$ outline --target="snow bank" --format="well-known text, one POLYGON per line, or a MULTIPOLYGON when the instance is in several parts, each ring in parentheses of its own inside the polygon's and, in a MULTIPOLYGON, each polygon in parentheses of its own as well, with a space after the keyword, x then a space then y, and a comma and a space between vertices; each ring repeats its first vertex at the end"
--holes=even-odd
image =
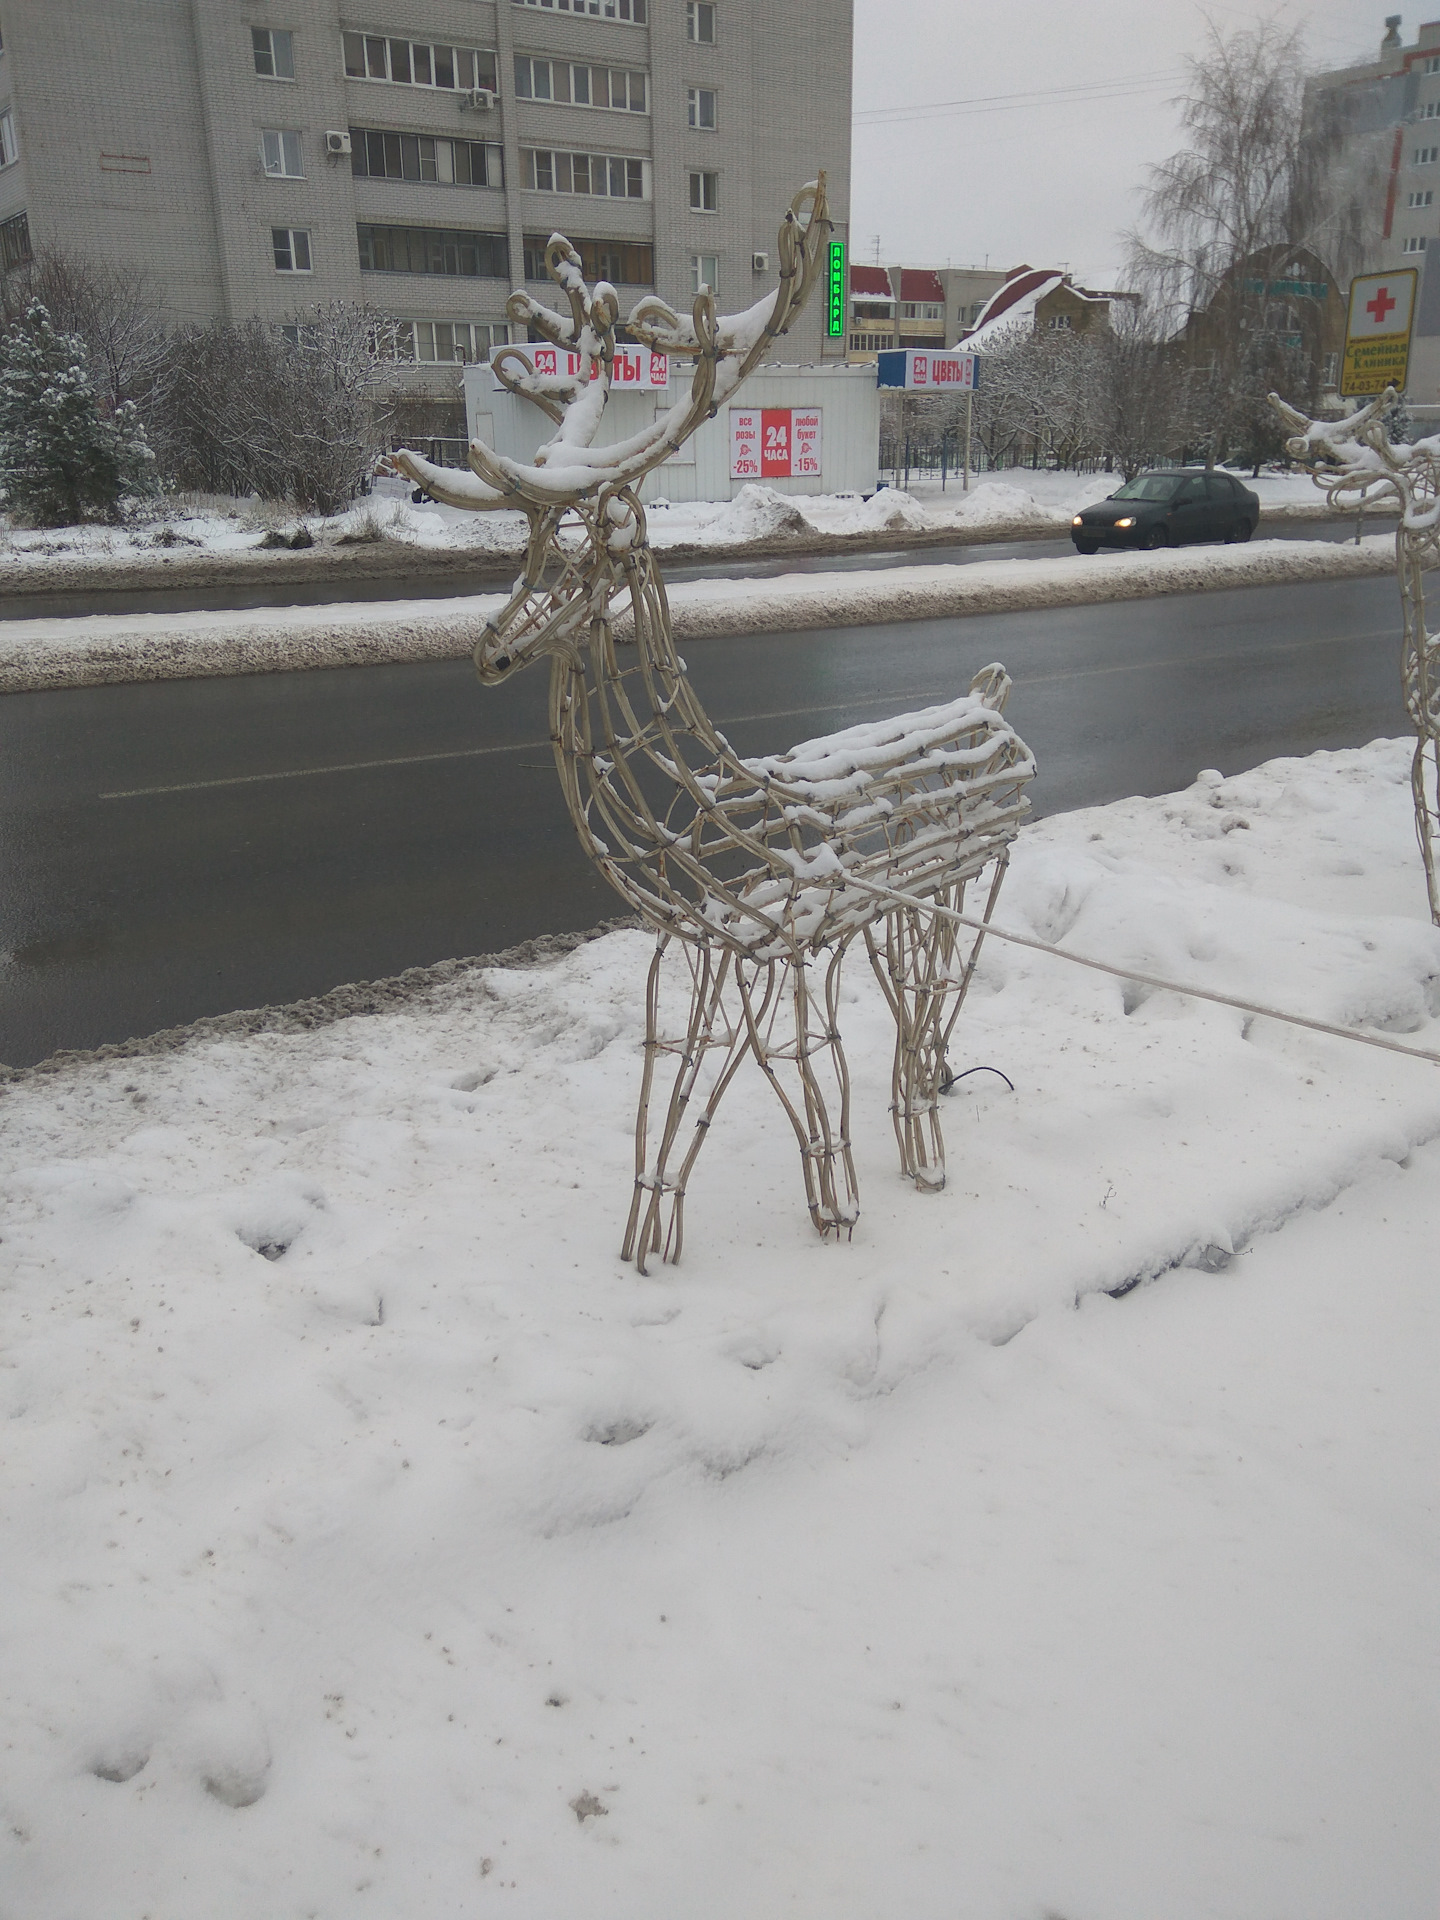
MULTIPOLYGON (((678 583, 668 591, 676 633, 683 639, 751 632, 774 632, 1106 602, 1161 594, 1384 574, 1394 566, 1393 538, 1377 534, 1358 545, 1274 541, 1150 554, 1121 553, 1082 558, 1002 561, 789 575, 760 580, 704 580, 678 583)), ((506 596, 494 595, 232 611, 97 616, 0 622, 0 692, 169 678, 279 671, 465 656, 506 596)))
MULTIPOLYGON (((643 1281, 614 1257, 628 1198, 648 939, 619 932, 541 968, 469 970, 372 1017, 25 1075, 2 1093, 8 1154, 0 1187, 5 1475, 0 1863, 5 1910, 32 1920, 181 1913, 439 1920, 502 1909, 520 1920, 1035 1915, 1421 1920, 1434 1899, 1432 1538, 1417 1523, 1433 1500, 1434 1193, 1440 1170, 1440 1078, 1424 1065, 1102 979, 1027 952, 987 947, 954 1049, 966 1077, 946 1105, 952 1184, 920 1197, 897 1177, 888 1112, 891 1026, 863 957, 851 956, 842 997, 864 1209, 852 1244, 821 1246, 807 1225, 790 1127, 756 1071, 736 1078, 692 1184, 683 1267, 643 1281)), ((1411 827, 1407 742, 1382 743, 1045 822, 1021 835, 1001 919, 1088 952, 1436 1043, 1440 964, 1411 827)))
MULTIPOLYGON (((495 566, 519 559, 527 528, 519 513, 474 514, 431 502, 411 503, 409 483, 379 481, 372 496, 337 516, 304 520, 316 544, 302 553, 260 549, 261 522, 252 503, 240 502, 228 513, 182 513, 131 528, 76 527, 44 531, 0 531, 0 593, 74 590, 84 586, 193 586, 281 578, 370 577, 414 570, 418 562, 462 568, 495 566)), ((658 551, 725 554, 862 541, 886 534, 906 544, 948 534, 959 540, 1027 537, 1066 528, 1075 510, 1114 491, 1119 476, 1016 469, 976 478, 966 493, 953 475, 944 492, 938 477, 913 475, 908 492, 889 487, 866 501, 855 495, 783 495, 771 488, 746 485, 730 502, 651 503, 651 540, 658 551)), ((1273 474, 1245 480, 1260 496, 1267 521, 1326 517, 1327 505, 1306 475, 1273 474)), ((293 518, 275 523, 291 531, 300 523, 293 518)))

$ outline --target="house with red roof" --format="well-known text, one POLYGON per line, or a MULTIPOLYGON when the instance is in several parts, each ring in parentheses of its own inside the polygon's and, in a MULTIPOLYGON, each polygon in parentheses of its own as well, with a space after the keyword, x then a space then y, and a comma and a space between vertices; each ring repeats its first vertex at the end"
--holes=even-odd
POLYGON ((860 363, 872 361, 877 352, 896 347, 944 347, 953 344, 1004 281, 1004 273, 983 267, 930 269, 850 263, 850 296, 847 359, 860 363))

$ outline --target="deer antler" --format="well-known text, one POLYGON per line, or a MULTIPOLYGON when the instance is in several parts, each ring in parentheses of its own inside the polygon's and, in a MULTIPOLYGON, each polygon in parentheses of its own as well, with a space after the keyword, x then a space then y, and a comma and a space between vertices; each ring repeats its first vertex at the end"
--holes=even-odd
POLYGON ((590 494, 632 486, 679 447, 735 391, 774 340, 787 332, 810 293, 831 228, 823 173, 797 193, 778 232, 779 285, 742 314, 717 318, 711 293, 699 294, 687 321, 654 295, 641 298, 625 323, 633 337, 651 348, 696 361, 689 396, 629 440, 597 448, 593 444, 609 396, 619 302, 614 287, 603 281, 587 289, 579 256, 563 235, 553 235, 546 252, 548 271, 568 298, 568 318, 517 290, 507 304, 507 314, 558 347, 581 354, 590 369, 588 379, 547 380, 534 372, 533 361, 516 349, 503 348, 491 363, 503 387, 539 405, 560 429, 529 463, 511 460, 476 441, 469 450, 473 477, 435 466, 409 450, 392 455, 393 464, 437 498, 476 511, 518 506, 535 512, 575 503, 590 494))

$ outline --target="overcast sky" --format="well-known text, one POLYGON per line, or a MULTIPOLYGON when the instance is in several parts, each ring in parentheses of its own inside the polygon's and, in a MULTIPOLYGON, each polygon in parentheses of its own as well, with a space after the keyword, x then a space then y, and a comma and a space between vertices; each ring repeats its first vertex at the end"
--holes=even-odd
MULTIPOLYGON (((1118 235, 1135 220, 1146 167, 1182 145, 1174 99, 1184 86, 1183 59, 1202 49, 1208 15, 1224 32, 1253 25, 1262 13, 1226 0, 930 0, 856 0, 851 245, 855 260, 873 261, 877 236, 886 263, 1066 266, 1086 285, 1115 286, 1124 252, 1118 235), (916 108, 968 104, 916 117, 916 108)), ((1263 12, 1287 23, 1303 19, 1312 62, 1319 69, 1377 57, 1385 17, 1401 0, 1281 0, 1263 12)), ((1413 44, 1417 22, 1440 12, 1434 0, 1428 10, 1404 14, 1405 43, 1413 44)))

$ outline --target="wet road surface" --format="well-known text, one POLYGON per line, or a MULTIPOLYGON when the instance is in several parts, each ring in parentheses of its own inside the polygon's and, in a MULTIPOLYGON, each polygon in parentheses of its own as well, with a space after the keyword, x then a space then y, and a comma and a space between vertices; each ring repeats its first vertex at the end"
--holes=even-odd
MULTIPOLYGON (((485 691, 466 663, 442 662, 8 695, 0 707, 0 1061, 27 1065, 61 1047, 88 1047, 241 1007, 278 1003, 450 957, 496 950, 535 934, 581 928, 622 909, 581 856, 562 805, 546 735, 543 670, 485 691)), ((1181 596, 1103 606, 691 643, 690 673, 711 714, 742 754, 775 751, 818 733, 956 696, 985 661, 1003 659, 1017 680, 1009 715, 1038 756, 1037 813, 1184 787, 1204 765, 1232 773, 1278 754, 1357 744, 1407 730, 1398 690, 1398 618, 1393 581, 1384 578, 1181 596)))

